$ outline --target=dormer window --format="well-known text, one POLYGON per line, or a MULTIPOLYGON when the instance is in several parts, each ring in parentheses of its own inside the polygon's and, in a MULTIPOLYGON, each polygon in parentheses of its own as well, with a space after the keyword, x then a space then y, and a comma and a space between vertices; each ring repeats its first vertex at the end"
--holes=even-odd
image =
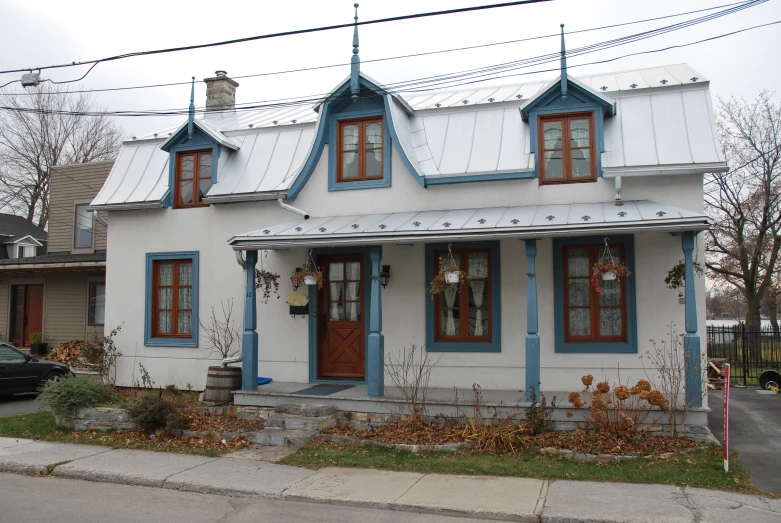
POLYGON ((383 140, 383 117, 374 117, 367 119, 339 121, 338 135, 339 139, 338 147, 337 182, 351 182, 363 180, 375 180, 383 178, 384 145, 383 140))
POLYGON ((593 113, 577 113, 579 114, 539 116, 539 149, 540 183, 553 183, 586 182, 596 181, 597 176, 594 122, 593 113))
POLYGON ((184 208, 209 206, 202 200, 212 185, 212 164, 213 153, 211 148, 207 150, 181 152, 176 155, 176 165, 174 199, 174 208, 184 208))

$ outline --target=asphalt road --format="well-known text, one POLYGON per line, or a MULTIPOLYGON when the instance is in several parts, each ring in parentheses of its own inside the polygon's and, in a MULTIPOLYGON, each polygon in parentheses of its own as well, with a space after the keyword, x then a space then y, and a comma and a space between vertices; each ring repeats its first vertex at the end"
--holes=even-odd
MULTIPOLYGON (((733 385, 730 391, 729 423, 730 439, 729 443, 730 449, 738 452, 742 464, 752 472, 757 487, 770 492, 781 493, 781 395, 764 395, 756 394, 757 387, 737 388, 733 385)), ((708 424, 711 431, 720 442, 723 438, 723 391, 709 391, 708 401, 711 411, 708 416, 708 424)))
POLYGON ((0 520, 4 523, 48 523, 55 521, 62 523, 144 523, 169 521, 239 523, 254 523, 260 521, 272 523, 294 523, 314 521, 328 523, 388 523, 405 522, 458 523, 478 520, 365 508, 295 502, 273 499, 243 498, 192 493, 163 489, 92 482, 50 477, 37 477, 0 473, 0 520))
POLYGON ((39 403, 35 401, 37 394, 19 394, 12 396, 0 396, 0 417, 28 413, 37 411, 41 407, 39 403))

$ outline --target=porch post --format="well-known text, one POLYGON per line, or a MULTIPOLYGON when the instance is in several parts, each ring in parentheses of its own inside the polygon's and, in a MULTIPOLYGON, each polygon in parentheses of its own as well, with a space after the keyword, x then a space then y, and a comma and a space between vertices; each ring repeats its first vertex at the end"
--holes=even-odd
POLYGON ((526 239, 525 242, 528 265, 527 302, 527 334, 525 342, 525 367, 526 391, 525 398, 527 402, 532 402, 532 395, 536 393, 537 402, 540 398, 539 384, 540 380, 540 340, 538 334, 538 318, 536 272, 536 258, 537 250, 536 239, 526 239))
POLYGON ((256 390, 258 373, 258 335, 256 331, 257 325, 257 312, 255 278, 255 271, 258 254, 257 250, 247 250, 246 255, 246 282, 244 312, 244 330, 242 336, 242 390, 256 390))
POLYGON ((382 311, 380 277, 381 246, 372 246, 369 253, 371 266, 369 317, 369 331, 367 353, 367 374, 368 395, 374 397, 380 397, 384 395, 384 337, 382 333, 382 311))
POLYGON ((695 280, 693 262, 693 251, 695 243, 694 231, 682 232, 682 247, 685 259, 685 326, 684 347, 686 390, 686 403, 691 407, 702 407, 702 377, 700 339, 697 333, 698 329, 695 289, 695 280))

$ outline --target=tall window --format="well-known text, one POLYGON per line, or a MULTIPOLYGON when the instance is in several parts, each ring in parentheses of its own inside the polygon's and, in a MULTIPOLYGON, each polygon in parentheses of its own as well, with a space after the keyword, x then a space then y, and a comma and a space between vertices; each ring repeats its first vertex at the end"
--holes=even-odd
POLYGON ((87 210, 87 205, 76 205, 74 232, 74 248, 91 248, 93 244, 93 213, 87 210))
MULTIPOLYGON (((461 270, 465 269, 471 280, 468 285, 446 286, 445 290, 434 297, 435 303, 435 341, 471 341, 480 342, 491 341, 492 336, 491 263, 491 249, 452 249, 453 260, 461 270)), ((437 260, 449 257, 448 250, 434 252, 437 260)))
POLYGON ((203 202, 203 198, 208 191, 212 184, 212 164, 213 158, 212 150, 177 153, 177 159, 174 194, 174 207, 179 208, 197 207, 209 205, 203 202))
MULTIPOLYGON (((604 246, 596 245, 570 245, 563 248, 562 253, 564 311, 564 342, 627 342, 627 315, 626 280, 601 280, 601 291, 597 292, 591 284, 592 267, 600 258, 605 256, 604 246)), ((609 249, 613 260, 625 262, 623 245, 609 249)))
POLYGON ((383 119, 381 117, 372 119, 339 121, 339 142, 338 147, 339 155, 337 169, 337 181, 342 182, 379 179, 383 179, 383 119))
POLYGON ((105 285, 104 281, 99 283, 89 283, 89 290, 88 315, 88 326, 100 326, 104 325, 105 307, 105 285))
POLYGON ((539 149, 540 179, 541 183, 584 182, 596 181, 596 155, 594 125, 593 114, 587 113, 564 116, 541 116, 539 120, 539 149))
POLYGON ((193 263, 191 259, 181 260, 159 260, 153 262, 153 300, 152 331, 154 337, 177 337, 188 338, 192 337, 193 311, 193 263))

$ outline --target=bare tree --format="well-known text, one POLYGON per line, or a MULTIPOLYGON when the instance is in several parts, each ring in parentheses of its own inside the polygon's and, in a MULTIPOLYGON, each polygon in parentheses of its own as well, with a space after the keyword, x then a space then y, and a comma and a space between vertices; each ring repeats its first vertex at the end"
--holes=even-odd
POLYGON ((205 347, 209 352, 209 356, 216 353, 222 360, 232 357, 238 353, 238 349, 234 349, 234 345, 240 338, 240 334, 232 318, 233 310, 233 300, 231 299, 227 304, 221 301, 222 318, 218 318, 213 305, 211 308, 211 316, 207 322, 198 321, 205 334, 208 345, 205 347))
POLYGON ((2 207, 24 217, 42 227, 46 226, 49 216, 49 191, 50 169, 58 165, 111 160, 116 157, 121 143, 121 129, 105 114, 105 110, 97 107, 90 93, 69 93, 69 89, 51 85, 44 85, 19 93, 0 90, 0 190, 2 207))
POLYGON ((745 297, 747 310, 746 315, 747 328, 754 330, 760 328, 760 304, 771 286, 781 244, 781 131, 781 109, 772 102, 770 93, 763 91, 751 104, 742 99, 721 100, 718 115, 719 134, 730 168, 728 172, 709 175, 706 179, 705 188, 706 211, 713 223, 706 240, 707 266, 716 278, 738 288, 745 297))

